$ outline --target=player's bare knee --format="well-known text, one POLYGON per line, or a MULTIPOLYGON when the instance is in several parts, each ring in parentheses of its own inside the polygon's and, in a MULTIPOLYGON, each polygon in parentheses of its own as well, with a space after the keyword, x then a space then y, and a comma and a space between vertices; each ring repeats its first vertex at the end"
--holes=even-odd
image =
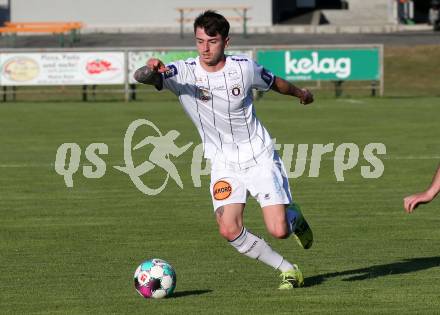
POLYGON ((241 233, 242 227, 236 222, 225 222, 220 220, 218 221, 219 225, 219 232, 222 237, 229 241, 233 240, 234 239, 241 233))
POLYGON ((269 229, 269 233, 274 237, 279 239, 283 239, 288 237, 288 231, 287 226, 283 225, 278 225, 269 229))
POLYGON ((285 218, 283 217, 278 217, 266 222, 266 226, 269 233, 274 237, 279 239, 283 239, 288 237, 289 235, 288 229, 285 218))
POLYGON ((220 225, 219 226, 219 232, 222 237, 229 241, 234 240, 241 233, 242 227, 234 224, 232 225, 226 224, 222 224, 220 225))

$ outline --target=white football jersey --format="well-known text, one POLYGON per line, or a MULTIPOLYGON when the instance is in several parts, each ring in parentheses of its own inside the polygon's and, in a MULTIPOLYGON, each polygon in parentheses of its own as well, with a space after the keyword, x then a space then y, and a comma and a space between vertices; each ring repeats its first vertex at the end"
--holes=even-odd
POLYGON ((274 75, 247 57, 241 56, 226 56, 225 66, 218 72, 206 72, 199 63, 199 57, 176 61, 168 65, 169 71, 163 74, 163 86, 177 95, 182 106, 197 128, 203 142, 205 158, 210 159, 213 165, 220 163, 235 169, 244 169, 255 165, 264 158, 272 158, 274 149, 270 135, 256 116, 253 100, 252 89, 267 91, 271 86, 275 78, 274 75))

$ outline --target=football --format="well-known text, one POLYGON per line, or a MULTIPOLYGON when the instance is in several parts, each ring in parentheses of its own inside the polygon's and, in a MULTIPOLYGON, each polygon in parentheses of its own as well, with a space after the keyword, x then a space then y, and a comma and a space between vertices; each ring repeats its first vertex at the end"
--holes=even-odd
POLYGON ((137 268, 134 275, 134 284, 137 292, 145 298, 153 298, 157 299, 171 296, 173 293, 176 286, 176 274, 174 268, 167 262, 160 259, 154 258, 142 262, 137 268))

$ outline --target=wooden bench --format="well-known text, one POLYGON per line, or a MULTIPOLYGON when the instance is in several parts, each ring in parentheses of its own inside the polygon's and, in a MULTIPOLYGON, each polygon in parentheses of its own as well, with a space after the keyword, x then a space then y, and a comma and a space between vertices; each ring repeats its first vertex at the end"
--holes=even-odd
POLYGON ((5 22, 5 26, 0 28, 0 34, 12 35, 15 44, 15 38, 18 33, 48 33, 55 34, 59 35, 59 42, 61 47, 64 47, 65 39, 65 34, 70 34, 70 43, 72 46, 73 42, 79 41, 80 30, 84 25, 80 22, 5 22))
POLYGON ((220 7, 208 7, 210 8, 202 7, 184 7, 176 8, 180 16, 177 20, 180 24, 180 37, 183 38, 184 36, 184 25, 187 23, 193 23, 195 18, 194 13, 201 13, 207 10, 222 11, 226 11, 233 12, 237 15, 224 17, 229 21, 237 22, 241 23, 243 31, 243 36, 247 38, 247 21, 251 19, 247 15, 247 11, 251 9, 251 7, 245 6, 222 6, 220 7), (191 15, 191 17, 188 16, 191 15))

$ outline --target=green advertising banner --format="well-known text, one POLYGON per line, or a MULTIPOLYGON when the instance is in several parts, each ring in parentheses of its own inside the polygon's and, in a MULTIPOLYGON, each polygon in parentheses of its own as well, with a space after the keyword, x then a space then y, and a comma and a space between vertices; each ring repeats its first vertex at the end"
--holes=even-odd
POLYGON ((145 65, 148 59, 153 58, 157 58, 161 60, 166 64, 176 60, 185 60, 189 58, 198 56, 196 51, 132 51, 128 53, 128 78, 130 84, 136 83, 133 77, 135 71, 139 68, 145 65))
MULTIPOLYGON (((181 51, 176 51, 170 50, 168 51, 130 51, 128 54, 128 78, 130 84, 136 83, 133 77, 135 71, 146 64, 147 60, 153 57, 161 60, 166 64, 170 63, 177 60, 185 60, 189 58, 193 58, 198 56, 198 52, 193 50, 181 51)), ((252 50, 227 50, 225 54, 234 55, 245 55, 252 58, 252 50)))
POLYGON ((257 62, 262 65, 276 75, 287 80, 333 80, 337 81, 342 80, 380 80, 381 67, 380 54, 379 48, 324 49, 317 49, 283 50, 262 50, 257 52, 257 62))

